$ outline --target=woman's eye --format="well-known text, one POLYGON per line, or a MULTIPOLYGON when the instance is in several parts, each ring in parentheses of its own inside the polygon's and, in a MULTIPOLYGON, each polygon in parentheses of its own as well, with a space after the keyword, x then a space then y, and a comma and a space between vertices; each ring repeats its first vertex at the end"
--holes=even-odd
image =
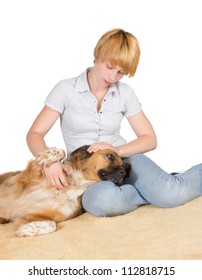
POLYGON ((109 64, 106 64, 106 67, 109 69, 113 69, 113 66, 109 64))

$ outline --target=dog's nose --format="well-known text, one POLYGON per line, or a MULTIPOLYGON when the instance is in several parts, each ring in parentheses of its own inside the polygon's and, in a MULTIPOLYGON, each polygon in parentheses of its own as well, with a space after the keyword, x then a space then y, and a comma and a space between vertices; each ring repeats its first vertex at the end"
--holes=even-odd
POLYGON ((123 167, 121 168, 120 169, 118 172, 119 175, 123 177, 127 174, 126 173, 123 167))

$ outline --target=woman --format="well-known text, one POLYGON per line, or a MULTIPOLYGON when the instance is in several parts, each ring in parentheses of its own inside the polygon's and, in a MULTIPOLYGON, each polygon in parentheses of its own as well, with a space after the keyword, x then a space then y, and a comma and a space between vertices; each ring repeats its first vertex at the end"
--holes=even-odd
MULTIPOLYGON (((148 158, 142 154, 156 148, 157 142, 155 133, 151 124, 145 115, 133 90, 129 85, 119 82, 124 75, 132 77, 135 73, 139 61, 140 51, 137 39, 131 34, 121 29, 114 29, 107 32, 99 39, 94 51, 94 66, 88 69, 77 77, 61 81, 54 88, 48 96, 44 107, 33 124, 27 135, 27 142, 31 152, 35 156, 47 149, 44 137, 60 116, 61 122, 61 129, 68 154, 82 145, 90 144, 89 153, 108 148, 114 150, 127 162, 131 164, 132 168, 130 176, 122 187, 118 187, 111 182, 101 182, 93 184, 87 189, 83 196, 82 201, 85 210, 97 216, 113 216, 126 213, 135 209, 140 205, 151 204, 161 207, 173 207, 184 203, 202 194, 202 164, 194 167, 182 174, 173 176, 166 173, 148 158), (128 143, 119 135, 121 121, 125 115, 134 132, 134 140, 128 143)), ((64 173, 69 171, 59 162, 54 162, 50 167, 44 166, 44 171, 48 181, 59 189, 68 187, 64 173)))

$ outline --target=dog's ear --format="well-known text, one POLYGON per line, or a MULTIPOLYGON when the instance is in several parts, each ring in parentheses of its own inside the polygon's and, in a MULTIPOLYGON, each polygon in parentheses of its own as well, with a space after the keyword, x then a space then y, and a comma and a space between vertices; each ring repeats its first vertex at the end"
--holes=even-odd
POLYGON ((79 148, 75 150, 71 153, 71 157, 75 157, 73 156, 78 155, 82 161, 83 158, 84 159, 90 158, 89 157, 93 154, 91 153, 90 153, 87 151, 90 146, 91 145, 86 145, 82 146, 79 148))
POLYGON ((87 159, 93 154, 91 152, 90 154, 87 150, 90 146, 88 145, 84 145, 86 146, 82 146, 71 153, 70 159, 72 166, 73 167, 77 169, 82 169, 83 162, 87 159))

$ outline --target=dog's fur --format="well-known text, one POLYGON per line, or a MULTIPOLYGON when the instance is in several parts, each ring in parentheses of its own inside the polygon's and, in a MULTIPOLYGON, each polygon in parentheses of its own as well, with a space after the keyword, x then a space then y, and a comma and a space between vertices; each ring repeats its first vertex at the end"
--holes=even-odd
POLYGON ((44 175, 42 166, 35 160, 31 160, 24 171, 10 172, 0 175, 0 223, 5 223, 13 220, 17 224, 16 236, 33 236, 45 234, 52 232, 56 230, 56 223, 75 217, 82 213, 81 196, 88 186, 90 184, 97 181, 110 180, 116 184, 121 185, 124 179, 128 174, 130 168, 129 165, 123 163, 122 159, 114 152, 110 150, 104 150, 93 153, 87 153, 88 146, 83 146, 72 153, 69 160, 65 160, 63 164, 68 167, 69 171, 67 175, 68 187, 62 190, 58 190, 53 186, 49 184, 44 175))

